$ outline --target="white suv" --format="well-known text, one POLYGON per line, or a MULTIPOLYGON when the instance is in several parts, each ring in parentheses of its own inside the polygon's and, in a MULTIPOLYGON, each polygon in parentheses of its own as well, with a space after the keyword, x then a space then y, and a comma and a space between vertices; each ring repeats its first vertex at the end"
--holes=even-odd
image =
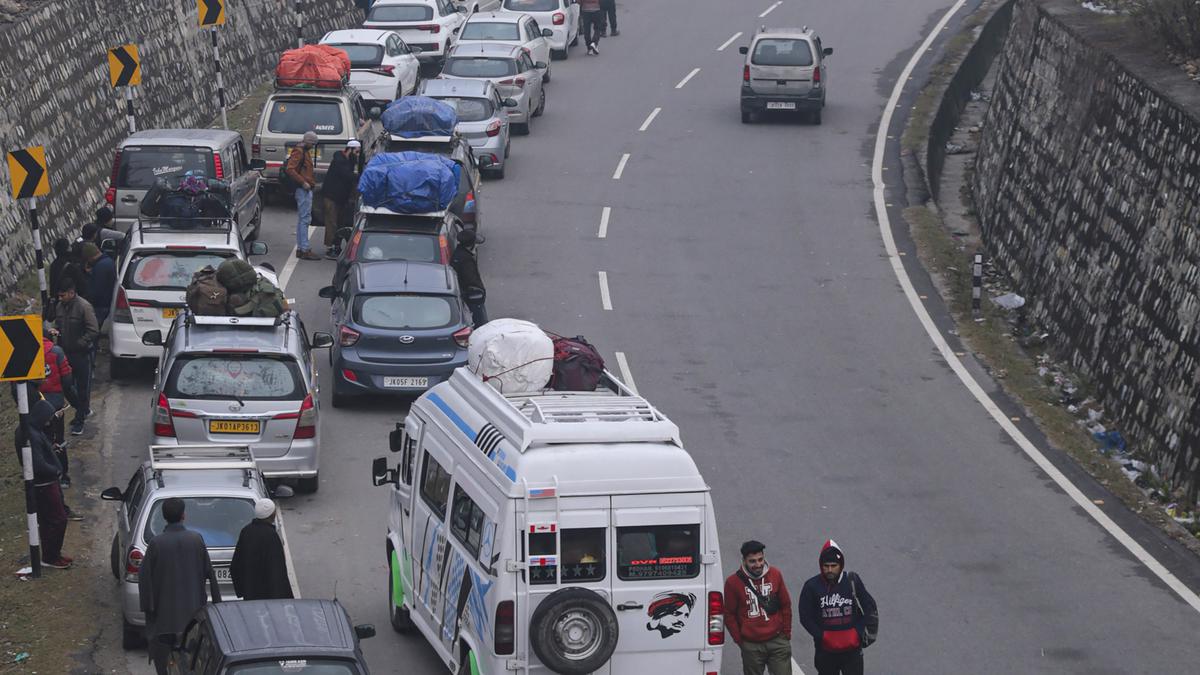
POLYGON ((457 42, 459 33, 469 10, 464 7, 456 7, 452 0, 377 0, 367 13, 363 26, 367 28, 396 31, 409 47, 420 48, 417 58, 423 62, 441 62, 450 48, 457 42))

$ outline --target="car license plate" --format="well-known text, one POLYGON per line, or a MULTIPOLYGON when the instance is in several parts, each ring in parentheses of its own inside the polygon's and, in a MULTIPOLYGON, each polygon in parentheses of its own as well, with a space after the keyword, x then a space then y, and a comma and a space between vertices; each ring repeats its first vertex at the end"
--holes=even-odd
POLYGON ((257 420, 211 420, 209 423, 209 433, 244 434, 257 434, 260 430, 260 422, 257 420))
POLYGON ((179 308, 173 307, 165 307, 161 310, 163 319, 167 319, 170 320, 176 318, 179 312, 179 308))
POLYGON ((229 567, 214 567, 216 577, 219 583, 232 583, 231 568, 229 567))
POLYGON ((788 110, 793 110, 796 108, 796 104, 793 102, 768 102, 766 105, 767 109, 788 110))
POLYGON ((384 386, 388 388, 428 388, 428 377, 383 377, 384 386))

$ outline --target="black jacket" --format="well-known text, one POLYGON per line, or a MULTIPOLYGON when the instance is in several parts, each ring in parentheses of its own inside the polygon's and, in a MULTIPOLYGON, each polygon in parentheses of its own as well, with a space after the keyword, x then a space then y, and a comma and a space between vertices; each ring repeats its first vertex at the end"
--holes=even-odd
POLYGON ((807 580, 799 597, 799 620, 812 637, 817 650, 834 653, 856 651, 867 644, 867 634, 874 635, 878 628, 878 612, 876 604, 856 573, 844 571, 836 582, 828 583, 820 573, 807 580))
MULTIPOLYGON (((31 398, 31 408, 29 416, 29 429, 28 440, 31 447, 34 475, 34 483, 38 485, 56 482, 61 475, 61 466, 57 457, 53 450, 53 444, 45 430, 46 426, 55 412, 54 406, 44 399, 31 398)), ((22 426, 18 425, 14 434, 14 443, 18 461, 23 465, 23 450, 26 440, 26 435, 22 426)))
POLYGON ((344 151, 338 151, 333 156, 320 191, 321 196, 327 198, 340 205, 348 203, 357 187, 356 161, 347 156, 344 151))
POLYGON ((485 290, 478 267, 476 256, 472 251, 459 244, 452 255, 450 263, 455 270, 459 281, 460 289, 465 292, 467 288, 477 288, 481 290, 485 290))
POLYGON ((231 575, 236 593, 244 600, 289 599, 294 597, 288 575, 282 542, 273 523, 265 520, 255 519, 243 528, 239 536, 231 564, 231 575))
POLYGON ((147 615, 147 633, 151 636, 183 632, 194 615, 206 602, 205 584, 207 580, 213 603, 220 602, 221 598, 217 580, 205 542, 200 534, 186 529, 181 522, 165 525, 164 531, 150 541, 140 570, 138 583, 140 607, 147 615))

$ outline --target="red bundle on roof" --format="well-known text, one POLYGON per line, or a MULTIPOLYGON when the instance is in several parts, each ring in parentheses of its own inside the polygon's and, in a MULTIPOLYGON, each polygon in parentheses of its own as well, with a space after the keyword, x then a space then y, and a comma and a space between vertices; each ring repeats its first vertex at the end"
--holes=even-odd
POLYGON ((323 88, 341 88, 349 75, 351 67, 349 56, 342 50, 326 45, 307 45, 300 48, 288 50, 281 55, 276 71, 276 85, 285 87, 308 86, 323 88))

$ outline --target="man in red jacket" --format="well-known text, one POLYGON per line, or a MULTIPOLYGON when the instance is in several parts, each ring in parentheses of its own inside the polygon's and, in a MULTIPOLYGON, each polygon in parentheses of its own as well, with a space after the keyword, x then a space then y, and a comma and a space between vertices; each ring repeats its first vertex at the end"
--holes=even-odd
POLYGON ((781 573, 766 562, 763 543, 752 540, 744 543, 741 548, 742 566, 726 579, 724 588, 725 608, 725 625, 741 651, 744 675, 762 675, 765 667, 770 675, 792 675, 791 652, 792 621, 791 600, 781 573))

